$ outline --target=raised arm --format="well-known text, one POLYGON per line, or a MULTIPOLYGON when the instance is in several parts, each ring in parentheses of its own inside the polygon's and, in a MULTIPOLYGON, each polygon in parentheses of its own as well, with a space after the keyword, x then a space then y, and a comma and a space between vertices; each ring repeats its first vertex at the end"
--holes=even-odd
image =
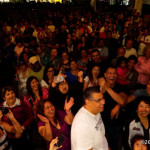
POLYGON ((71 111, 71 107, 73 106, 74 102, 74 100, 72 96, 68 102, 67 103, 67 99, 66 97, 64 108, 66 112, 66 116, 65 116, 64 120, 67 124, 71 125, 73 120, 74 116, 71 111))
MULTIPOLYGON (((5 122, 1 122, 2 125, 6 131, 10 133, 14 133, 16 138, 17 138, 21 137, 23 130, 22 126, 21 126, 17 120, 15 118, 12 112, 11 111, 10 109, 8 113, 7 114, 8 119, 9 118, 12 123, 12 125, 9 125, 9 124, 5 122)), ((2 116, 4 114, 1 113, 0 115, 2 116)))
POLYGON ((53 140, 51 139, 53 138, 51 129, 49 121, 47 118, 39 114, 37 115, 41 121, 45 123, 45 125, 44 126, 40 126, 39 125, 38 130, 40 134, 45 140, 49 141, 53 140))

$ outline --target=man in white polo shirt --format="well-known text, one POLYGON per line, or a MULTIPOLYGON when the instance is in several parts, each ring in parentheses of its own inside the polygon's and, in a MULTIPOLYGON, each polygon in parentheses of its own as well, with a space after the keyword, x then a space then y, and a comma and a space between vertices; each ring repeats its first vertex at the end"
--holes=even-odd
POLYGON ((74 119, 72 124, 71 133, 71 149, 74 150, 108 150, 108 146, 107 141, 105 135, 105 130, 103 122, 101 117, 100 112, 102 112, 104 108, 105 100, 103 97, 103 94, 101 93, 99 88, 95 87, 89 87, 91 88, 87 88, 84 92, 84 96, 83 97, 85 105, 79 110, 74 119))

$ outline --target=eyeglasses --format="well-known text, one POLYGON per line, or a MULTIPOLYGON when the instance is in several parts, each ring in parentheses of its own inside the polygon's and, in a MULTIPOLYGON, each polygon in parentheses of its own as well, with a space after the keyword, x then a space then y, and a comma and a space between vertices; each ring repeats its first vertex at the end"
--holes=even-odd
POLYGON ((87 100, 92 101, 99 102, 103 99, 105 98, 103 97, 96 100, 90 99, 87 100))

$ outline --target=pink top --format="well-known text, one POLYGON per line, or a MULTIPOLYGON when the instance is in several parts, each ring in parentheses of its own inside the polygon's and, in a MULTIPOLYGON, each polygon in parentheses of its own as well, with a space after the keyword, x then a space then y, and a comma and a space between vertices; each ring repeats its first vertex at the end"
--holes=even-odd
POLYGON ((136 65, 135 64, 135 69, 139 74, 138 79, 138 83, 146 85, 148 82, 150 78, 150 58, 148 61, 146 61, 144 56, 142 56, 138 58, 138 61, 136 65), (145 72, 149 73, 149 75, 147 75, 143 74, 143 71, 147 71, 145 72))
MULTIPOLYGON (((24 102, 31 108, 32 108, 32 104, 30 103, 33 103, 33 106, 35 104, 32 97, 31 96, 27 94, 27 95, 24 96, 24 102), (31 99, 31 101, 28 100, 31 99)), ((39 102, 42 98, 42 100, 47 99, 48 99, 49 96, 48 91, 46 88, 42 88, 43 97, 39 99, 39 102)))
POLYGON ((129 83, 127 80, 126 76, 127 72, 127 69, 125 67, 124 69, 120 67, 117 67, 117 74, 120 76, 122 76, 120 77, 126 80, 119 79, 118 77, 117 82, 118 84, 125 85, 129 83))

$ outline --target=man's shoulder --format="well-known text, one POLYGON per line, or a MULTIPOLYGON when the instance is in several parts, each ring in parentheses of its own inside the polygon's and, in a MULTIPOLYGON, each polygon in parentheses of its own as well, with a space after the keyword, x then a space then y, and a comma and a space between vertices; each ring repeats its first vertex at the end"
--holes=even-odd
POLYGON ((84 128, 86 123, 86 126, 89 125, 89 121, 90 117, 89 117, 87 112, 86 111, 84 107, 80 108, 80 109, 75 116, 75 118, 74 118, 72 126, 78 124, 78 126, 82 126, 84 123, 84 128))
POLYGON ((136 98, 140 96, 148 96, 147 90, 145 89, 137 89, 133 94, 136 98))

